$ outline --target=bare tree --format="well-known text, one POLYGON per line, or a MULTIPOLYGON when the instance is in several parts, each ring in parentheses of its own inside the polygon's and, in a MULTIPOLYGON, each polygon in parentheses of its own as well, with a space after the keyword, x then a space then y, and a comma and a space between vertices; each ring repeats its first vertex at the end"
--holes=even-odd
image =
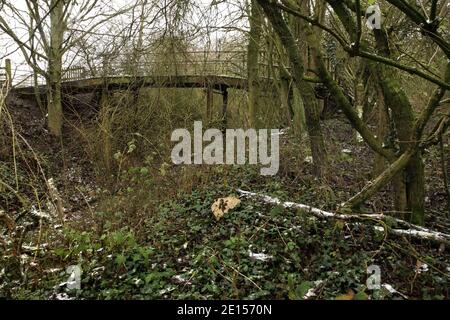
POLYGON ((91 1, 55 0, 38 1, 26 0, 26 8, 21 8, 17 3, 5 0, 3 12, 8 13, 0 17, 0 29, 6 33, 18 46, 25 60, 32 69, 36 76, 42 76, 46 82, 48 125, 51 133, 56 136, 60 136, 62 128, 62 88, 63 64, 64 56, 76 45, 82 42, 84 38, 107 21, 128 11, 132 6, 126 7, 116 11, 106 2, 98 0, 91 1), (23 34, 23 29, 27 30, 27 34, 23 34))

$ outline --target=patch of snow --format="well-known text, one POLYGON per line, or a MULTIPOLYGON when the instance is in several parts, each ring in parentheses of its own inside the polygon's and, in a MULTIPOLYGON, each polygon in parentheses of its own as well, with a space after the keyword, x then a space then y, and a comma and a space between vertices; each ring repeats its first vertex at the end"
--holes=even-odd
POLYGON ((344 148, 344 149, 341 150, 342 153, 347 154, 352 154, 352 150, 344 148))
POLYGON ((278 130, 277 132, 271 134, 271 136, 278 135, 285 135, 289 129, 289 127, 287 128, 278 130))
POLYGON ((248 252, 249 254, 250 259, 260 261, 266 262, 272 260, 274 257, 270 255, 263 253, 255 253, 249 250, 248 252))
POLYGON ((92 277, 96 277, 101 275, 100 274, 104 272, 106 268, 104 266, 100 266, 100 267, 95 268, 90 272, 92 273, 90 273, 92 277))
POLYGON ((185 279, 183 275, 176 275, 172 277, 172 281, 177 284, 182 284, 189 285, 193 284, 187 279, 185 279))
POLYGON ((71 298, 67 293, 59 293, 55 295, 55 299, 58 300, 72 300, 75 298, 71 298))
POLYGON ((421 266, 416 266, 416 269, 415 269, 418 274, 420 274, 428 271, 429 269, 427 264, 426 263, 422 263, 422 264, 419 265, 421 266))
POLYGON ((54 273, 64 270, 61 268, 53 268, 45 270, 46 273, 54 273))
POLYGON ((314 287, 309 289, 305 295, 304 294, 303 299, 308 299, 312 297, 316 296, 316 291, 320 285, 325 281, 322 280, 316 280, 318 281, 314 281, 314 287))
POLYGON ((141 279, 137 278, 134 279, 134 284, 135 286, 139 286, 145 282, 141 279))
POLYGON ((23 254, 20 256, 21 260, 22 263, 26 263, 30 258, 28 255, 24 254, 23 254))
POLYGON ((385 232, 385 231, 384 227, 378 226, 374 226, 374 230, 377 231, 381 232, 385 232))
POLYGON ((172 291, 176 289, 174 286, 170 286, 168 287, 163 289, 158 292, 160 293, 158 294, 163 295, 172 291))
POLYGON ((385 283, 381 285, 384 288, 390 293, 393 294, 397 294, 406 299, 408 299, 408 297, 395 289, 392 285, 385 283))
POLYGON ((35 206, 32 206, 31 210, 31 214, 37 217, 37 218, 49 221, 51 220, 51 216, 47 213, 43 211, 39 210, 36 209, 35 206))
POLYGON ((358 132, 356 135, 356 140, 359 144, 360 143, 364 141, 362 137, 358 132))

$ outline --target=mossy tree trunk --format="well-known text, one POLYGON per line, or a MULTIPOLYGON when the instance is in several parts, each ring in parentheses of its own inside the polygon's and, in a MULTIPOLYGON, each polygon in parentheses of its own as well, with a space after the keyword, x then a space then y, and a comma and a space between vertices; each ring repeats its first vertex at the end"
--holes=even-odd
MULTIPOLYGON (((394 122, 401 154, 408 149, 410 144, 414 143, 411 139, 415 118, 412 106, 408 98, 398 80, 399 76, 396 70, 380 64, 376 65, 376 77, 379 83, 386 105, 391 109, 392 118, 394 122)), ((404 176, 404 183, 407 203, 406 210, 411 213, 409 219, 412 223, 422 225, 424 222, 424 199, 425 195, 424 182, 424 167, 420 149, 412 157, 405 169, 404 174, 400 173, 400 178, 404 176)), ((376 46, 379 53, 387 57, 391 57, 385 30, 374 30, 376 42, 376 46)), ((403 207, 401 203, 396 206, 403 207)), ((403 192, 397 189, 398 193, 403 192)))
POLYGON ((266 1, 262 0, 257 1, 263 9, 266 16, 271 23, 280 40, 284 47, 289 58, 295 85, 301 95, 305 111, 306 123, 310 144, 311 152, 313 160, 314 174, 319 177, 324 175, 327 165, 327 156, 322 131, 320 124, 320 114, 318 109, 318 105, 314 90, 311 84, 307 82, 303 79, 305 72, 305 64, 299 52, 298 47, 293 35, 286 22, 279 11, 266 1))
MULTIPOLYGON (((398 82, 396 71, 380 63, 369 62, 368 65, 370 71, 375 77, 379 84, 386 106, 390 108, 392 112, 392 116, 398 136, 400 147, 400 152, 406 155, 406 150, 412 151, 411 144, 417 143, 411 139, 415 122, 412 107, 406 95, 398 82)), ((404 157, 400 157, 395 163, 402 158, 399 164, 406 167, 403 180, 403 168, 397 172, 398 176, 388 178, 394 183, 396 207, 400 209, 406 208, 410 213, 410 221, 417 224, 424 224, 424 171, 420 149, 416 148, 416 152, 404 157), (406 194, 406 200, 407 204, 405 207, 403 194, 406 194), (404 186, 405 190, 401 190, 404 186)), ((357 26, 350 13, 340 1, 328 0, 329 3, 352 38, 356 40, 356 34, 357 26)), ((386 56, 390 55, 386 34, 384 31, 375 29, 374 32, 378 52, 386 56)), ((366 43, 361 39, 360 47, 365 49, 366 43)), ((377 179, 378 182, 382 180, 377 179)), ((355 201, 349 201, 355 203, 355 201)))
MULTIPOLYGON (((389 133, 389 115, 384 100, 381 90, 377 87, 373 88, 377 91, 377 97, 375 105, 373 110, 375 114, 376 124, 376 134, 380 141, 386 141, 388 137, 389 133)), ((375 154, 375 156, 372 174, 375 177, 382 173, 386 167, 387 162, 385 158, 379 154, 375 154)))
MULTIPOLYGON (((415 122, 411 131, 412 133, 408 147, 395 161, 391 163, 387 169, 374 180, 365 186, 361 191, 346 202, 343 206, 352 207, 357 206, 371 197, 394 178, 397 175, 409 165, 412 160, 418 153, 421 149, 421 138, 426 125, 432 114, 439 105, 440 101, 444 95, 446 90, 442 88, 437 88, 429 100, 426 107, 415 122)), ((446 81, 450 81, 450 62, 447 66, 445 73, 445 77, 446 81)), ((412 222, 423 224, 423 217, 416 217, 416 221, 412 219, 412 222)))
POLYGON ((259 96, 260 92, 259 87, 259 63, 260 47, 262 31, 262 24, 263 22, 261 9, 256 0, 251 0, 250 17, 250 28, 247 52, 247 66, 248 88, 249 121, 250 127, 257 127, 259 96))
POLYGON ((278 83, 281 96, 281 103, 283 107, 288 126, 292 126, 295 133, 300 137, 306 127, 305 120, 305 116, 303 104, 297 89, 294 93, 292 74, 284 67, 289 65, 289 57, 287 57, 283 45, 278 37, 275 33, 273 37, 278 51, 280 54, 280 58, 278 71, 280 79, 278 83))

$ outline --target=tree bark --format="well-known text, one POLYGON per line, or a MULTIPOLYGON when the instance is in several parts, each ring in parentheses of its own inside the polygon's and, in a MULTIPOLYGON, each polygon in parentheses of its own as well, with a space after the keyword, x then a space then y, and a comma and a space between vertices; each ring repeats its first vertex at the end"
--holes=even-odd
POLYGON ((296 87, 301 94, 305 110, 306 124, 310 143, 311 153, 313 160, 313 169, 315 176, 320 177, 324 175, 327 165, 327 156, 320 123, 320 115, 314 90, 311 84, 307 82, 303 79, 305 72, 304 61, 299 53, 297 45, 292 34, 282 16, 280 12, 275 9, 266 0, 258 0, 258 2, 263 9, 268 19, 271 23, 286 51, 292 67, 292 73, 296 87))
POLYGON ((62 94, 61 90, 62 66, 62 51, 63 37, 65 29, 64 17, 64 1, 52 0, 51 3, 50 22, 51 26, 50 33, 50 46, 48 54, 47 96, 48 126, 51 133, 56 136, 60 136, 62 132, 62 94))
POLYGON ((289 59, 290 58, 286 57, 284 48, 279 38, 275 34, 273 38, 278 51, 280 54, 280 58, 278 71, 280 80, 277 83, 279 87, 281 98, 281 104, 283 108, 283 112, 285 115, 287 123, 287 127, 292 125, 295 133, 300 136, 304 129, 305 125, 305 120, 303 104, 301 103, 300 105, 295 101, 294 96, 292 84, 293 84, 293 80, 291 75, 285 66, 289 65, 289 59))
POLYGON ((257 125, 258 114, 259 80, 259 62, 260 46, 262 30, 262 18, 261 9, 256 0, 252 0, 251 3, 250 26, 249 39, 247 51, 247 63, 248 85, 248 94, 249 116, 249 123, 250 127, 256 127, 257 125))
MULTIPOLYGON (((378 86, 374 86, 377 93, 377 98, 375 108, 376 116, 377 132, 377 136, 380 141, 385 141, 389 133, 389 115, 387 111, 381 91, 378 86)), ((385 158, 380 155, 376 153, 374 163, 372 175, 375 177, 382 173, 386 167, 387 162, 385 158)))
MULTIPOLYGON (((399 141, 400 152, 405 152, 411 143, 412 132, 414 124, 414 112, 411 104, 403 89, 397 80, 398 76, 397 72, 392 68, 378 64, 375 68, 376 72, 376 76, 381 88, 386 105, 392 110, 392 115, 399 141)), ((410 214, 409 220, 413 223, 420 225, 424 223, 424 198, 425 194, 424 183, 424 168, 420 149, 412 157, 405 169, 405 181, 404 185, 406 189, 407 210, 410 214)), ((374 31, 376 42, 376 46, 379 54, 390 57, 390 53, 387 36, 384 30, 379 31, 375 29, 374 31)), ((399 194, 403 191, 397 190, 399 194)), ((401 171, 398 175, 402 176, 401 171)))

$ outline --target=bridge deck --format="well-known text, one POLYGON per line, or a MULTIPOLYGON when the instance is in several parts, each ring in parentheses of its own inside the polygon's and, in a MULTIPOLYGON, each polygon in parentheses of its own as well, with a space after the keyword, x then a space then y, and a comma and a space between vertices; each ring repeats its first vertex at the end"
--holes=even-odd
MULTIPOLYGON (((247 79, 240 77, 236 77, 224 75, 170 75, 162 76, 118 76, 98 77, 76 80, 67 80, 62 82, 62 88, 64 92, 74 94, 92 92, 101 90, 105 88, 109 90, 125 90, 135 88, 147 87, 154 88, 164 87, 173 88, 203 88, 210 87, 214 89, 221 90, 225 88, 243 89, 247 89, 247 79)), ((13 90, 16 94, 25 95, 34 94, 34 86, 27 86, 25 87, 14 87, 13 90)), ((42 94, 46 90, 45 85, 40 85, 39 90, 42 94)))

